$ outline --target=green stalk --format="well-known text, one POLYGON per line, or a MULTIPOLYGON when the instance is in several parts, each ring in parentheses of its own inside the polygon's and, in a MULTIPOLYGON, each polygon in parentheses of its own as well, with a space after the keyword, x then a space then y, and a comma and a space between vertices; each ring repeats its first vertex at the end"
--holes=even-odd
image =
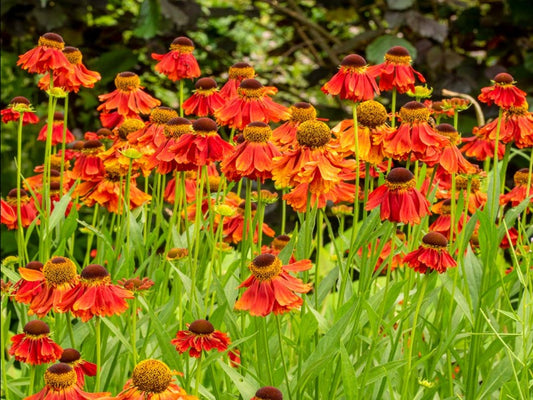
POLYGON ((269 385, 273 385, 272 366, 270 351, 270 350, 267 333, 267 328, 266 319, 265 317, 261 317, 261 333, 263 340, 263 345, 265 348, 265 352, 267 368, 268 384, 269 385))
POLYGON ((197 190, 196 194, 195 217, 195 224, 194 229, 195 237, 193 246, 194 250, 194 264, 193 268, 191 272, 191 286, 192 290, 191 297, 191 307, 195 307, 194 306, 196 295, 196 283, 197 272, 199 264, 199 252, 201 243, 200 236, 201 230, 203 190, 203 184, 202 171, 201 167, 198 167, 197 174, 197 190))
POLYGON ((194 391, 194 396, 198 397, 199 391, 200 382, 202 377, 202 372, 201 368, 203 356, 203 351, 202 351, 199 358, 198 359, 196 370, 195 386, 194 391))
MULTIPOLYGON (((94 235, 92 231, 89 231, 87 239, 87 245, 86 252, 83 265, 87 265, 89 262, 93 238, 94 235)), ((91 226, 95 228, 96 228, 96 224, 98 213, 99 207, 98 202, 94 204, 93 216, 91 226)))
POLYGON ((395 112, 396 108, 396 102, 397 92, 396 88, 393 88, 392 92, 391 107, 391 127, 394 128, 395 128, 396 122, 395 112))
POLYGON ((322 234, 323 216, 324 218, 323 212, 325 212, 321 209, 322 210, 318 210, 317 230, 316 243, 317 241, 316 248, 315 271, 315 280, 314 284, 315 288, 314 292, 315 308, 317 311, 319 304, 318 294, 318 290, 320 279, 319 271, 320 259, 320 251, 322 247, 322 240, 323 236, 322 234))
POLYGON ((95 387, 94 391, 98 393, 100 389, 101 373, 102 366, 101 363, 101 319, 99 316, 95 316, 94 326, 95 330, 96 344, 96 361, 97 367, 95 387))
POLYGON ((135 296, 133 300, 132 308, 131 323, 131 339, 132 351, 133 367, 134 369, 137 364, 137 359, 136 338, 136 334, 137 312, 137 297, 135 296))
POLYGON ((286 226, 286 225, 287 205, 285 199, 284 201, 283 197, 287 192, 287 188, 283 188, 282 191, 282 208, 281 227, 281 234, 283 235, 285 234, 286 226))
POLYGON ((184 112, 183 111, 183 107, 184 89, 183 80, 182 78, 179 82, 179 101, 180 117, 183 117, 184 112))
POLYGON ((76 348, 74 337, 74 335, 72 325, 71 315, 69 311, 68 313, 65 314, 66 319, 67 329, 71 345, 72 348, 76 348))
POLYGON ((29 366, 30 370, 30 380, 28 388, 28 396, 32 395, 33 394, 35 379, 36 371, 36 367, 35 365, 31 365, 29 366))
POLYGON ((17 202, 16 206, 17 216, 17 240, 18 256, 19 266, 23 266, 26 264, 24 256, 24 234, 22 225, 21 208, 21 184, 22 168, 21 164, 22 152, 22 133, 23 119, 24 113, 20 111, 19 116, 17 135, 17 181, 16 179, 17 187, 17 202))
MULTIPOLYGON (((257 226, 258 238, 257 249, 259 254, 261 253, 262 239, 262 232, 264 213, 264 207, 262 199, 261 188, 261 181, 258 177, 257 182, 257 226)), ((253 244, 253 238, 255 231, 252 226, 252 246, 253 244)))
MULTIPOLYGON (((127 179, 125 185, 125 195, 124 210, 126 217, 126 249, 125 258, 128 259, 130 252, 130 231, 131 227, 130 220, 130 192, 132 169, 133 159, 129 157, 129 162, 127 175, 127 179)), ((122 190, 122 185, 121 188, 122 190)))
POLYGON ((287 365, 285 359, 283 350, 282 337, 280 321, 280 317, 279 315, 275 315, 279 344, 279 350, 281 358, 284 371, 285 379, 289 400, 292 400, 292 394, 290 388, 290 382, 289 378, 287 365))
POLYGON ((67 92, 64 102, 64 110, 63 129, 62 136, 61 151, 60 172, 60 184, 61 196, 63 193, 63 179, 65 159, 66 139, 66 135, 68 119, 69 96, 67 92))
POLYGON ((493 196, 492 201, 490 205, 490 212, 491 218, 496 218, 499 201, 497 188, 498 176, 498 148, 501 125, 502 115, 503 110, 500 107, 499 111, 496 130, 495 145, 494 149, 493 176, 493 190, 492 194, 493 196))

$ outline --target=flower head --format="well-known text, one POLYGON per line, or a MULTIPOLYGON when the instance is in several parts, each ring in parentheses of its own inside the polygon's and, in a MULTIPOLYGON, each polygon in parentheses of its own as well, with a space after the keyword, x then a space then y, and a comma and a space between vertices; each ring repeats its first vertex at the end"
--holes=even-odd
POLYGON ((398 168, 393 168, 385 178, 385 184, 377 188, 369 194, 368 201, 365 207, 366 210, 371 210, 379 206, 381 207, 380 212, 381 221, 386 219, 392 222, 413 223, 417 224, 421 222, 421 218, 429 214, 429 202, 415 186, 416 182, 414 176, 409 170, 400 167, 398 168))
POLYGON ((476 167, 465 159, 459 150, 457 145, 461 143, 461 137, 454 127, 449 124, 444 123, 436 126, 435 131, 440 135, 448 138, 448 142, 443 146, 441 156, 440 154, 439 161, 438 170, 440 169, 444 170, 448 174, 462 173, 463 174, 471 174, 477 171, 476 167))
MULTIPOLYGON (((510 202, 512 207, 515 207, 519 204, 526 199, 527 196, 533 196, 533 184, 532 173, 528 168, 523 168, 514 173, 514 188, 505 194, 500 197, 500 204, 504 205, 510 202), (528 180, 529 182, 529 188, 528 185, 528 180)), ((529 201, 533 203, 533 198, 529 201)))
POLYGON ((289 120, 272 131, 272 142, 281 149, 293 149, 297 142, 296 135, 297 137, 297 129, 300 124, 306 121, 316 119, 317 113, 315 107, 308 103, 304 102, 299 102, 289 107, 289 112, 291 116, 289 120))
MULTIPOLYGON (((52 132, 52 145, 54 146, 63 142, 64 116, 64 114, 60 112, 55 112, 53 117, 52 132)), ((39 133, 37 140, 46 141, 47 138, 48 124, 45 124, 39 133)), ((72 132, 67 128, 65 138, 65 143, 74 142, 75 138, 72 132)))
POLYGON ((197 320, 190 324, 187 324, 188 330, 177 331, 176 338, 171 340, 171 343, 176 346, 176 350, 181 354, 188 350, 191 357, 200 357, 203 350, 208 351, 216 349, 220 352, 225 351, 231 342, 229 338, 226 334, 214 329, 213 325, 208 320, 197 320))
POLYGON ((61 305, 63 309, 71 311, 74 315, 81 318, 84 323, 94 316, 102 317, 106 316, 119 315, 125 311, 128 307, 126 300, 134 297, 132 292, 116 285, 112 284, 109 272, 103 266, 96 264, 92 264, 85 267, 80 274, 80 281, 74 288, 64 295, 61 305))
MULTIPOLYGON (((54 82, 53 87, 58 87, 70 92, 71 91, 78 92, 81 86, 88 88, 94 87, 94 84, 101 79, 99 72, 88 70, 82 62, 82 52, 77 48, 69 46, 63 48, 63 53, 71 65, 70 73, 64 74, 58 74, 54 76, 54 82)), ((42 77, 39 82, 38 85, 41 90, 49 90, 50 76, 48 73, 42 77)))
POLYGON ((229 69, 228 80, 220 90, 220 94, 224 99, 228 100, 233 98, 237 96, 238 88, 243 79, 247 79, 254 78, 255 74, 254 68, 249 64, 245 62, 239 62, 232 65, 229 69))
MULTIPOLYGON (((31 281, 27 281, 23 278, 22 278, 14 284, 13 291, 13 296, 16 302, 25 304, 29 304, 34 296, 39 293, 42 289, 40 282, 31 281)), ((26 264, 25 268, 40 271, 42 271, 44 264, 38 261, 33 261, 26 264)))
POLYGON ((522 107, 526 102, 526 93, 515 86, 514 78, 509 73, 499 73, 494 77, 493 86, 481 88, 481 93, 478 97, 479 100, 489 105, 495 104, 502 108, 507 109, 511 107, 522 107))
POLYGON ((12 99, 9 104, 7 108, 0 111, 1 117, 3 123, 8 123, 9 121, 13 121, 18 122, 20 117, 20 113, 23 113, 23 117, 22 121, 23 125, 32 124, 36 124, 39 120, 38 116, 34 113, 29 100, 22 96, 17 96, 12 99))
POLYGON ((423 237, 421 247, 413 252, 407 254, 404 258, 404 262, 416 271, 425 274, 429 270, 435 270, 440 273, 444 272, 449 268, 456 267, 457 263, 455 261, 450 255, 447 250, 448 241, 445 236, 437 232, 430 232, 423 237))
POLYGON ((128 279, 124 278, 118 281, 117 280, 117 284, 125 289, 136 293, 150 289, 154 285, 154 281, 146 277, 142 278, 136 277, 128 279))
POLYGON ((225 101, 218 91, 217 84, 214 79, 205 77, 198 80, 195 84, 195 90, 192 96, 183 103, 183 109, 186 115, 192 114, 200 117, 204 117, 210 115, 214 115, 216 111, 224 105, 225 101))
POLYGON ((176 37, 170 45, 170 51, 165 54, 152 53, 151 56, 154 60, 160 61, 155 65, 155 70, 167 76, 170 80, 175 81, 183 79, 191 79, 199 77, 201 73, 198 63, 193 54, 194 44, 188 37, 176 37))
POLYGON ((400 93, 405 93, 409 91, 415 92, 415 74, 420 82, 425 83, 425 79, 420 73, 413 69, 411 65, 412 59, 407 49, 401 46, 395 46, 388 50, 384 57, 385 61, 383 63, 373 67, 372 68, 379 78, 379 89, 383 91, 391 90, 394 88, 400 93))
POLYGON ((138 75, 128 71, 117 74, 115 81, 116 90, 107 94, 99 95, 99 100, 103 103, 98 106, 97 110, 107 113, 117 110, 118 114, 124 117, 133 117, 137 114, 150 114, 151 109, 160 105, 160 101, 154 98, 142 90, 140 79, 138 75))
POLYGON ((62 348, 49 338, 50 330, 48 325, 43 321, 37 319, 28 322, 23 329, 23 333, 11 337, 12 345, 9 350, 9 354, 15 357, 16 360, 32 365, 36 365, 53 362, 61 357, 62 352, 62 348))
POLYGON ((97 365, 82 359, 80 352, 72 348, 63 349, 63 352, 58 362, 64 363, 69 365, 73 368, 76 373, 77 377, 77 382, 78 386, 82 388, 85 383, 85 376, 95 376, 97 372, 97 365))
POLYGON ((278 389, 274 387, 269 386, 265 386, 257 390, 254 397, 250 400, 283 400, 283 397, 282 392, 278 389))
POLYGON ((33 198, 24 190, 20 188, 20 192, 16 189, 12 189, 8 193, 5 200, 1 200, 1 223, 6 225, 10 229, 17 229, 18 224, 17 209, 17 195, 20 193, 21 212, 21 224, 23 228, 29 227, 33 221, 37 220, 37 224, 39 224, 38 215, 39 215, 33 198))
POLYGON ((260 179, 262 183, 267 179, 271 178, 272 162, 273 158, 281 155, 276 146, 270 142, 272 131, 269 125, 263 122, 252 122, 244 128, 243 135, 245 140, 234 148, 232 152, 226 155, 222 164, 222 170, 229 180, 240 180, 243 176, 253 180, 260 179))
POLYGON ((301 280, 290 275, 289 272, 295 272, 304 271, 310 269, 312 265, 310 260, 301 260, 287 265, 283 265, 280 259, 272 254, 266 253, 258 256, 250 263, 248 267, 252 274, 238 287, 245 287, 247 288, 235 305, 235 309, 240 310, 248 310, 252 316, 265 316, 273 312, 276 314, 281 314, 300 307, 303 303, 303 299, 295 294, 297 293, 308 293, 311 289, 311 284, 304 284, 301 280))
POLYGON ((41 36, 36 47, 19 56, 17 63, 23 69, 31 73, 44 74, 53 71, 54 73, 67 74, 71 68, 70 64, 66 57, 62 51, 65 45, 62 37, 58 34, 49 32, 41 36))
POLYGON ((347 99, 355 102, 359 102, 373 99, 375 95, 379 95, 380 91, 375 80, 376 73, 375 69, 369 68, 364 58, 356 54, 352 54, 345 57, 342 61, 338 71, 327 83, 323 85, 321 89, 325 94, 329 94, 334 96, 338 95, 342 99, 347 99))
POLYGON ((238 130, 242 130, 251 122, 262 122, 266 123, 289 119, 290 115, 287 108, 273 101, 269 96, 277 91, 270 87, 266 87, 256 80, 251 78, 245 79, 241 82, 237 91, 237 96, 227 101, 215 114, 218 123, 238 130))
POLYGON ((39 392, 33 395, 27 397, 23 400, 61 400, 65 399, 74 400, 95 400, 111 394, 109 392, 93 393, 84 392, 78 384, 77 379, 77 375, 74 369, 69 365, 65 363, 60 363, 50 366, 45 372, 44 377, 45 387, 39 392))

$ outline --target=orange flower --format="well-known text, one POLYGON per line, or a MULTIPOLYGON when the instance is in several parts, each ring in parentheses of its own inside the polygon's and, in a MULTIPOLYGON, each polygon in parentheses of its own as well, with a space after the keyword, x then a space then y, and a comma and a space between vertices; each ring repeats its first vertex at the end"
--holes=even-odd
POLYGON ((64 47, 64 40, 60 35, 53 33, 46 33, 39 38, 38 45, 34 48, 19 56, 17 63, 23 69, 31 73, 44 74, 49 73, 51 70, 60 74, 67 74, 71 68, 70 64, 62 51, 64 47))
MULTIPOLYGON (((52 138, 52 145, 54 146, 63 142, 64 113, 59 112, 55 112, 53 117, 52 138)), ((39 133, 37 140, 46 141, 47 135, 48 124, 45 124, 39 133)), ((65 143, 74 142, 75 138, 71 131, 67 127, 65 139, 65 143)))
MULTIPOLYGON (((91 207, 96 203, 104 207, 110 212, 119 214, 123 213, 125 195, 126 179, 128 167, 121 165, 116 158, 110 161, 105 167, 105 174, 100 180, 83 182, 77 187, 73 195, 79 195, 87 206, 91 207)), ((129 205, 130 209, 134 209, 151 200, 151 196, 137 188, 136 183, 135 176, 132 175, 129 188, 129 205)))
POLYGON ((85 376, 95 376, 97 372, 97 365, 82 359, 80 352, 72 348, 68 348, 63 350, 62 354, 58 362, 64 363, 69 365, 73 368, 76 373, 77 377, 77 383, 80 388, 83 388, 85 381, 85 376))
POLYGON ((111 283, 110 273, 103 266, 96 264, 90 264, 83 269, 80 275, 80 280, 78 284, 63 296, 63 300, 60 306, 63 310, 69 310, 77 317, 81 318, 83 322, 86 322, 94 316, 102 317, 106 316, 119 315, 127 309, 128 305, 125 299, 131 299, 134 297, 132 292, 111 283))
POLYGON ((45 387, 39 392, 33 395, 27 397, 23 400, 92 400, 101 399, 111 394, 109 392, 93 393, 84 392, 77 383, 77 374, 71 366, 65 363, 60 363, 50 366, 45 372, 44 377, 45 387))
POLYGON ((342 99, 352 100, 354 102, 359 102, 373 99, 375 95, 379 95, 380 92, 375 79, 377 71, 371 67, 369 70, 366 60, 362 57, 356 54, 350 54, 343 59, 339 68, 340 69, 327 83, 323 85, 321 89, 325 94, 329 94, 334 96, 338 96, 342 99))
POLYGON ((283 397, 282 392, 278 389, 274 387, 269 386, 265 386, 257 390, 254 397, 250 400, 283 400, 283 397))
POLYGON ((225 351, 231 342, 227 335, 219 331, 214 329, 213 325, 207 320, 197 320, 190 324, 187 324, 188 330, 177 331, 176 338, 171 340, 171 343, 176 346, 176 350, 181 354, 189 350, 189 356, 199 358, 203 350, 208 351, 215 349, 221 352, 225 351))
MULTIPOLYGON (((526 168, 524 168, 517 171, 514 175, 514 181, 515 185, 513 189, 508 192, 500 197, 500 204, 502 205, 506 204, 510 202, 513 208, 519 204, 526 199, 527 196, 533 196, 533 180, 531 176, 532 172, 526 168), (530 184, 528 189, 528 179, 530 184)), ((530 203, 533 203, 533 199, 530 199, 530 203)))
POLYGON ((60 358, 62 352, 62 348, 49 338, 50 330, 48 325, 44 322, 40 320, 31 320, 23 328, 24 333, 18 334, 12 337, 10 341, 14 342, 9 350, 9 354, 15 357, 16 360, 22 362, 32 365, 38 365, 53 362, 60 358))
POLYGON ((316 109, 311 104, 304 102, 297 102, 288 109, 291 116, 289 120, 272 131, 272 142, 282 150, 288 150, 293 148, 297 142, 297 129, 300 124, 308 120, 312 120, 316 119, 316 109))
POLYGON ((150 114, 150 121, 140 129, 130 132, 127 136, 129 143, 137 146, 138 149, 144 154, 150 156, 155 152, 157 148, 166 142, 167 138, 165 134, 165 126, 171 119, 179 117, 177 111, 168 107, 164 107, 160 106, 153 109, 150 114))
POLYGON ((238 88, 243 79, 247 79, 254 78, 255 74, 254 68, 249 64, 245 62, 239 62, 229 67, 228 80, 220 90, 220 95, 226 100, 232 99, 238 95, 238 88))
POLYGON ((73 179, 80 179, 84 181, 100 181, 105 174, 105 167, 102 159, 98 155, 104 151, 105 149, 104 145, 98 140, 89 140, 84 143, 76 160, 72 172, 73 179))
POLYGON ((269 96, 275 93, 277 90, 271 87, 265 87, 258 81, 254 79, 244 79, 239 86, 237 96, 227 101, 215 114, 218 123, 222 125, 227 125, 238 130, 243 130, 245 126, 252 122, 260 121, 266 123, 289 119, 290 115, 287 108, 274 102, 269 96))
POLYGON ((413 223, 418 224, 421 222, 421 218, 429 214, 429 202, 416 188, 416 182, 413 175, 408 169, 401 168, 393 168, 385 178, 385 184, 377 188, 369 194, 368 201, 364 209, 371 210, 381 205, 380 213, 381 221, 386 219, 392 222, 413 223))
POLYGON ((248 310, 252 316, 265 316, 273 312, 276 314, 281 314, 300 307, 303 303, 303 299, 299 297, 294 293, 306 293, 310 291, 312 287, 310 284, 304 284, 301 280, 296 278, 288 273, 308 270, 312 267, 311 260, 302 260, 284 266, 279 258, 271 254, 260 254, 248 265, 252 275, 239 286, 247 288, 235 305, 235 309, 240 310, 248 310))
MULTIPOLYGON (((518 148, 526 148, 533 147, 533 113, 528 111, 527 102, 524 106, 516 107, 512 106, 503 110, 499 136, 499 140, 504 143, 508 143, 514 141, 518 148)), ((497 118, 479 129, 478 134, 483 137, 494 142, 496 138, 498 120, 497 118)))
MULTIPOLYGON (((487 194, 480 190, 480 179, 476 176, 470 176, 470 185, 469 182, 469 178, 458 175, 456 178, 456 198, 461 197, 465 199, 465 204, 468 204, 468 212, 473 215, 478 209, 482 209, 487 201, 487 194), (467 193, 469 185, 470 187, 470 193, 467 193)), ((436 195, 437 198, 451 198, 451 178, 449 175, 446 180, 439 180, 439 189, 436 195), (446 191, 443 194, 442 190, 446 191)))
MULTIPOLYGON (((236 244, 242 241, 245 219, 244 221, 245 205, 245 201, 241 201, 235 208, 236 212, 234 215, 225 217, 223 221, 223 241, 236 244)), ((269 237, 273 237, 276 233, 265 223, 263 223, 262 232, 269 237)), ((251 203, 251 218, 254 218, 257 208, 256 203, 251 203)), ((253 238, 253 242, 257 244, 258 238, 258 227, 256 227, 253 238)), ((225 202, 235 205, 235 199, 229 198, 225 202)), ((239 198, 236 194, 235 197, 239 198)), ((233 192, 229 193, 233 195, 233 192)))
POLYGON ((493 86, 481 88, 481 94, 477 97, 480 101, 489 105, 495 104, 502 108, 507 109, 511 107, 522 107, 526 102, 526 93, 518 88, 514 85, 516 83, 511 75, 507 73, 499 73, 494 77, 493 86))
MULTIPOLYGON (((59 74, 54 77, 54 87, 60 87, 67 91, 73 91, 77 93, 81 86, 88 88, 92 88, 96 82, 100 80, 101 76, 98 72, 88 70, 82 62, 82 54, 78 48, 67 46, 62 51, 71 65, 71 68, 68 74, 59 74)), ((38 87, 42 90, 49 90, 50 75, 46 74, 39 80, 38 87)))
MULTIPOLYGON (((176 155, 176 148, 179 138, 186 133, 194 135, 194 132, 192 122, 185 118, 177 117, 170 120, 165 124, 163 132, 166 139, 159 146, 151 156, 148 162, 148 166, 152 169, 157 167, 157 173, 164 174, 174 171, 180 171, 193 169, 196 167, 191 164, 178 164, 175 159, 176 155)), ((173 197, 175 193, 168 193, 173 197)), ((165 194, 165 199, 168 197, 165 194)))
MULTIPOLYGON (((5 201, 1 199, 1 223, 6 225, 8 229, 17 229, 18 225, 17 208, 17 189, 13 189, 8 192, 5 201)), ((35 205, 34 199, 27 194, 26 190, 20 189, 21 215, 21 224, 24 229, 30 226, 33 221, 37 219, 39 215, 35 205)), ((37 220, 36 224, 40 224, 40 220, 37 220)))
POLYGON ((142 90, 143 88, 140 84, 140 79, 138 75, 132 72, 121 72, 116 76, 115 81, 116 90, 107 94, 99 95, 98 98, 103 103, 98 106, 97 110, 102 111, 107 113, 116 110, 122 117, 133 117, 137 114, 149 114, 152 108, 160 105, 160 101, 152 97, 142 90))
POLYGON ((61 304, 66 293, 78 284, 79 278, 76 269, 76 265, 69 259, 65 257, 53 257, 44 264, 42 271, 20 267, 19 270, 21 277, 27 281, 40 283, 42 289, 31 299, 29 314, 31 315, 35 314, 40 318, 45 316, 52 309, 56 312, 64 312, 61 304))
POLYGON ((268 124, 261 122, 252 122, 244 128, 243 135, 245 140, 234 148, 232 152, 227 154, 224 159, 221 166, 223 172, 229 180, 236 181, 244 177, 254 180, 259 179, 263 182, 272 177, 272 162, 273 158, 281 155, 278 149, 270 141, 272 131, 268 124))
MULTIPOLYGON (((393 133, 395 130, 388 126, 386 122, 388 117, 385 107, 380 103, 373 100, 368 100, 357 105, 358 139, 358 147, 360 160, 368 162, 374 165, 380 164, 384 158, 389 156, 384 149, 384 139, 393 133)), ((355 151, 355 137, 352 119, 342 121, 331 130, 337 137, 332 145, 341 155, 346 156, 353 155, 355 151)))
POLYGON ((20 117, 20 112, 24 113, 23 114, 23 125, 32 124, 36 124, 39 120, 38 116, 33 112, 30 103, 28 99, 22 96, 17 96, 10 101, 7 108, 0 111, 3 123, 8 123, 9 121, 13 121, 18 122, 20 117))
MULTIPOLYGON (((435 221, 429 226, 429 230, 440 233, 448 239, 450 238, 450 233, 452 228, 451 223, 451 199, 447 199, 443 201, 432 206, 432 211, 439 215, 435 221)), ((457 225, 457 230, 453 232, 456 236, 462 229, 467 220, 465 215, 463 212, 459 218, 455 217, 455 222, 457 225)))
MULTIPOLYGON (((391 238, 385 242, 385 243, 381 249, 377 260, 374 269, 374 273, 381 269, 381 274, 384 275, 387 273, 388 264, 390 256, 392 242, 391 238)), ((403 251, 398 252, 398 246, 395 246, 395 253, 392 257, 392 261, 390 267, 391 272, 402 265, 404 256, 403 251)), ((403 242, 405 242, 406 236, 401 230, 396 230, 396 236, 403 242)), ((372 245, 370 242, 367 246, 368 250, 365 256, 369 257, 372 253, 372 245)), ((380 248, 380 239, 377 239, 376 244, 374 250, 380 248)), ((363 248, 361 247, 357 252, 358 256, 363 256, 363 248)))
POLYGON ((449 142, 446 138, 436 132, 429 123, 430 112, 423 104, 412 100, 400 108, 399 114, 402 121, 397 130, 384 139, 384 149, 388 153, 395 159, 400 160, 406 160, 410 153, 416 159, 426 163, 431 166, 438 162, 441 154, 441 148, 449 142))
POLYGON ((408 50, 401 46, 394 46, 386 52, 384 63, 371 67, 379 78, 379 89, 383 91, 392 90, 394 87, 400 93, 405 93, 409 91, 414 92, 415 74, 420 82, 424 83, 425 79, 421 74, 412 68, 411 64, 412 60, 408 51, 408 50))
POLYGON ((441 135, 448 138, 448 142, 443 146, 437 169, 437 173, 442 170, 449 174, 454 174, 458 173, 465 174, 472 174, 476 172, 478 168, 465 159, 457 147, 458 144, 461 143, 461 137, 452 125, 444 123, 436 126, 435 131, 441 135))
POLYGON ((175 81, 183 79, 191 79, 199 77, 201 73, 198 63, 192 53, 194 49, 194 44, 188 37, 179 37, 174 39, 170 46, 170 51, 165 54, 160 54, 152 53, 151 56, 154 60, 160 61, 156 65, 154 70, 167 76, 170 80, 175 81))
MULTIPOLYGON (((13 298, 18 302, 24 304, 30 304, 33 297, 37 295, 42 289, 40 282, 31 281, 27 281, 23 278, 22 278, 14 284, 13 289, 13 298)), ((41 271, 44 265, 38 261, 33 261, 26 264, 25 268, 34 270, 41 271)))
MULTIPOLYGON (((476 126, 473 130, 473 136, 465 138, 462 138, 463 145, 459 150, 468 157, 473 157, 480 161, 484 161, 485 159, 494 157, 495 140, 488 140, 485 136, 480 134, 480 129, 476 126)), ((498 145, 498 157, 501 161, 505 152, 505 147, 499 140, 498 145)))
POLYGON ((215 80, 211 78, 201 78, 196 82, 195 87, 196 89, 191 97, 188 98, 183 104, 183 109, 186 115, 192 114, 196 116, 202 117, 210 115, 214 115, 216 111, 224 105, 225 101, 218 91, 217 84, 215 80))
POLYGON ((175 159, 178 164, 184 164, 191 165, 196 167, 206 165, 215 161, 222 161, 224 154, 232 150, 232 146, 221 138, 217 132, 218 128, 216 123, 212 120, 208 118, 201 118, 193 122, 193 128, 195 133, 185 133, 177 141, 174 149, 175 153, 175 159))
POLYGON ((447 239, 441 234, 437 232, 430 232, 423 237, 421 247, 414 251, 407 254, 404 258, 404 262, 416 271, 425 274, 429 270, 435 270, 439 273, 443 273, 449 268, 456 267, 457 265, 456 261, 452 258, 446 249, 448 244, 447 239))

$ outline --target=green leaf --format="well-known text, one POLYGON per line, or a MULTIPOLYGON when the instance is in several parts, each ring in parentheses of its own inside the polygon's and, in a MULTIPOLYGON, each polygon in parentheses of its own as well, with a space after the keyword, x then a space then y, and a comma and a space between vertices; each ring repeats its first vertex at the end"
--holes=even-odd
POLYGON ((341 367, 342 378, 344 385, 344 389, 345 399, 349 400, 357 398, 357 387, 356 383, 357 379, 356 372, 353 366, 345 347, 341 341, 340 345, 341 367))
POLYGON ((152 38, 157 34, 160 23, 160 7, 159 0, 144 0, 141 6, 137 23, 137 28, 133 32, 134 36, 140 37, 146 39, 152 38))
POLYGON ((222 361, 218 359, 218 364, 224 371, 228 376, 239 391, 243 399, 249 399, 254 397, 256 391, 259 386, 258 383, 249 376, 244 376, 228 365, 222 361))
POLYGON ((383 62, 386 52, 391 48, 395 46, 402 46, 406 48, 409 52, 412 59, 416 59, 417 53, 416 48, 410 43, 406 40, 392 35, 384 35, 379 37, 373 41, 367 46, 366 51, 366 57, 369 62, 375 64, 379 64, 383 62))
POLYGON ((70 194, 65 194, 60 200, 59 202, 55 203, 53 212, 50 217, 49 228, 50 231, 54 229, 61 221, 65 219, 65 212, 68 205, 71 200, 70 194))

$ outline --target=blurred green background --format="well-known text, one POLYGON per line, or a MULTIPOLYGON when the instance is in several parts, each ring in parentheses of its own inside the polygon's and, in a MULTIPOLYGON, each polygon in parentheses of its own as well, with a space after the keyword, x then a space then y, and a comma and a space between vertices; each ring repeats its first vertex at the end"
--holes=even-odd
MULTIPOLYGON (((101 72, 102 80, 92 89, 83 89, 70 97, 69 127, 80 139, 85 131, 95 131, 101 127, 96 110, 98 103, 97 95, 114 90, 113 80, 118 72, 131 71, 138 73, 147 91, 162 100, 163 105, 178 108, 177 85, 154 72, 155 61, 150 58, 151 52, 165 53, 174 37, 186 35, 196 43, 195 55, 199 61, 203 75, 216 78, 220 86, 225 82, 229 66, 240 61, 251 62, 263 84, 278 86, 279 92, 274 98, 287 106, 298 101, 308 101, 316 106, 320 117, 330 119, 330 125, 350 116, 349 105, 324 95, 319 89, 336 71, 341 60, 350 53, 363 54, 371 65, 382 62, 384 53, 394 45, 403 45, 411 51, 415 68, 423 74, 434 91, 433 99, 441 99, 440 91, 445 88, 477 97, 481 87, 490 85, 490 79, 502 70, 511 73, 526 93, 533 93, 533 9, 531 0, 500 0, 484 1, 462 0, 310 0, 306 1, 246 0, 110 0, 73 1, 59 0, 2 0, 1 91, 1 108, 5 107, 13 97, 22 95, 30 99, 42 119, 46 114, 46 95, 35 88, 38 77, 27 73, 16 66, 18 56, 35 46, 40 35, 51 31, 62 35, 67 45, 78 47, 84 55, 84 62, 89 68, 101 72)), ((3 198, 15 184, 15 124, 2 125, 1 160, 2 173, 1 194, 3 198)), ((24 175, 30 175, 34 166, 42 163, 43 143, 35 141, 43 124, 42 120, 38 125, 24 127, 24 175)), ((467 135, 476 122, 474 109, 461 113, 461 132, 467 135)), ((483 107, 487 118, 497 116, 497 107, 483 107)), ((400 95, 399 106, 412 99, 400 95)), ((194 87, 192 82, 186 82, 187 91, 194 87)), ((389 100, 385 93, 381 100, 386 104, 389 100)))

